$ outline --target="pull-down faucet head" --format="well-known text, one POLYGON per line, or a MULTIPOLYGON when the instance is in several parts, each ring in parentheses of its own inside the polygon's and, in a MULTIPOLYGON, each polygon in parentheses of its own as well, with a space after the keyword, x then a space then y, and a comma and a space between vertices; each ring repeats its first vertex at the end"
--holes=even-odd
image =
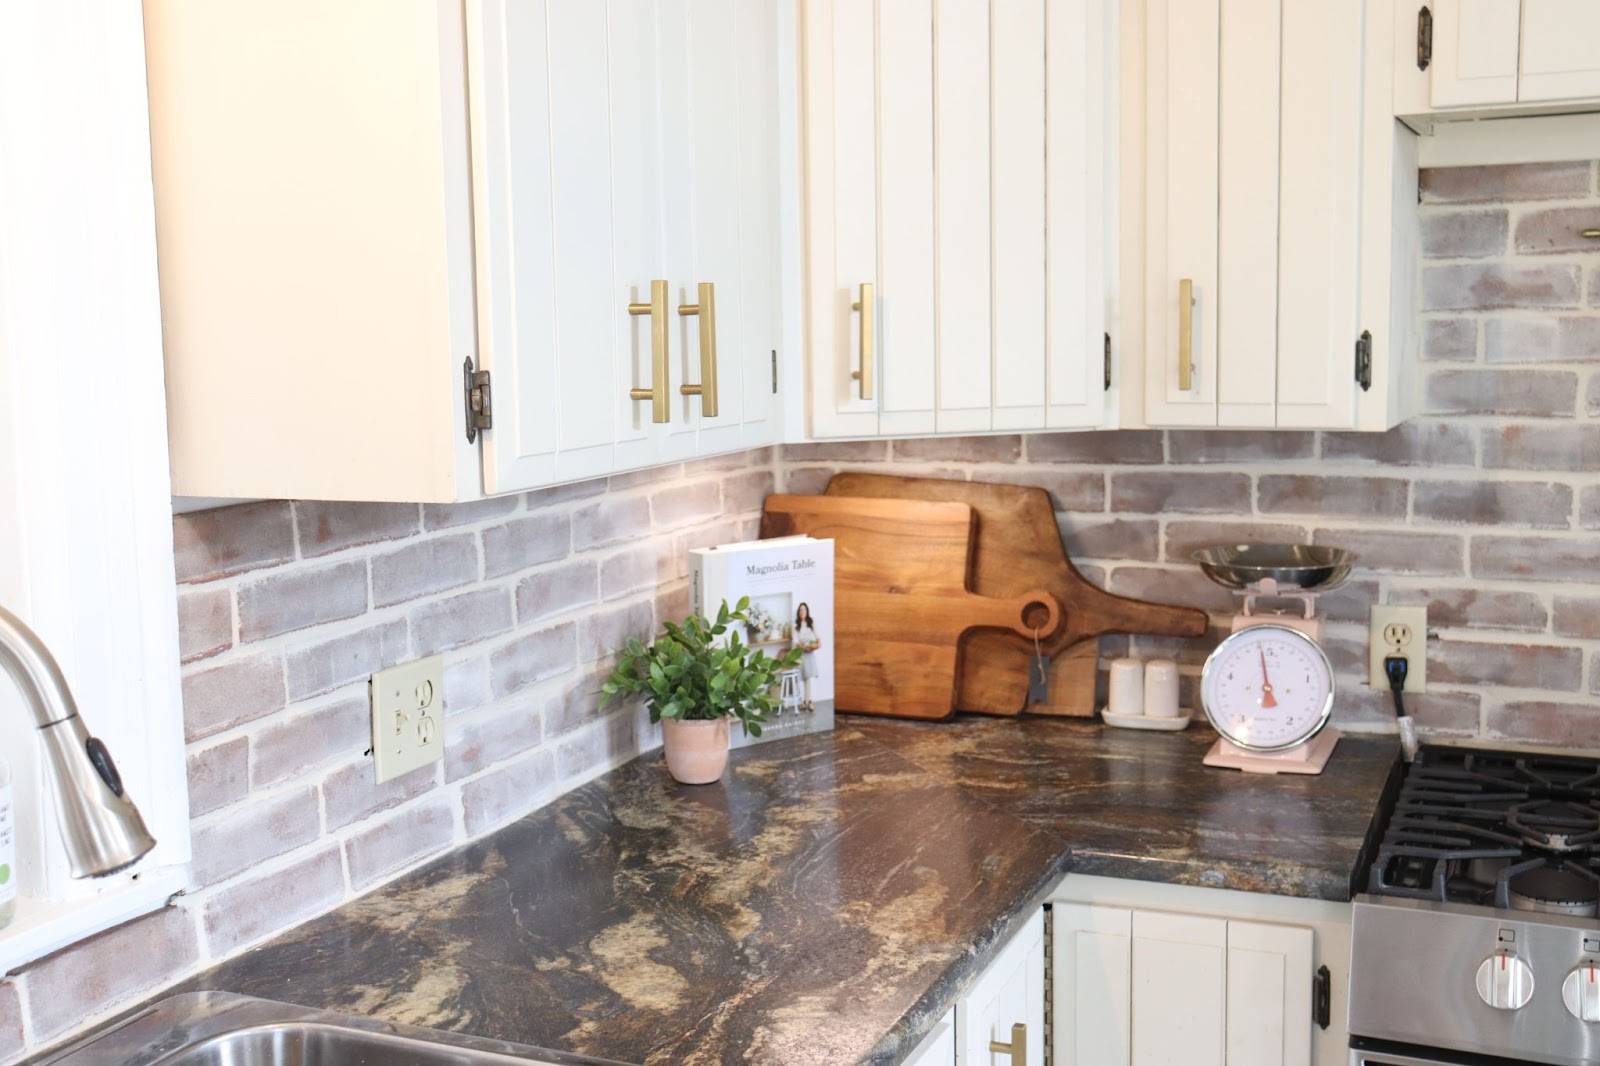
POLYGON ((32 715, 47 761, 59 825, 73 878, 106 876, 131 865, 149 852, 155 844, 137 809, 125 794, 121 780, 105 744, 88 733, 58 664, 34 632, 5 608, 0 606, 0 669, 12 677, 32 715))

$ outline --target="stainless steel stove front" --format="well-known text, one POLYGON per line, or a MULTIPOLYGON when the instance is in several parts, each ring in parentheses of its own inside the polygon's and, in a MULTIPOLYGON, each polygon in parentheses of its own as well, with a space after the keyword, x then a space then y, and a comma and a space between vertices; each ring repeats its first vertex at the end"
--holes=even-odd
MULTIPOLYGON (((1351 1036, 1558 1066, 1600 1066, 1600 920, 1528 913, 1429 901, 1358 896, 1353 908, 1350 1027, 1351 1036)), ((1376 1066, 1390 1062, 1380 1053, 1366 1060, 1376 1066)), ((1444 1055, 1433 1062, 1453 1061, 1444 1055)))

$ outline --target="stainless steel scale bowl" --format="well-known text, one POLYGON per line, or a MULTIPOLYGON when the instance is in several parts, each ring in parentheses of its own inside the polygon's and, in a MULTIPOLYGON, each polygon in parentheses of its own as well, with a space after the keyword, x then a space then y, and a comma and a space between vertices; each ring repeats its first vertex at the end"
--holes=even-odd
POLYGON ((1338 587, 1348 577, 1356 558, 1354 553, 1341 548, 1295 544, 1239 544, 1207 547, 1193 552, 1191 556, 1210 580, 1224 587, 1238 591, 1258 589, 1269 579, 1280 592, 1326 592, 1338 587))

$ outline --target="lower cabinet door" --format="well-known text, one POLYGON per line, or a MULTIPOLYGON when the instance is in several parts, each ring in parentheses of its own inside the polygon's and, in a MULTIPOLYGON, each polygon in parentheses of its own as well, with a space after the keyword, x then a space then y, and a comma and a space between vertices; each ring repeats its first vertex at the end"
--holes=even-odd
POLYGON ((1132 911, 1124 908, 1070 903, 1053 904, 1053 988, 1055 999, 1053 1018, 1054 1062, 1059 1066, 1131 1066, 1132 956, 1132 911))
POLYGON ((1044 1017, 1045 995, 1044 920, 1041 908, 1002 951, 956 1008, 958 1061, 964 1066, 1005 1066, 1024 1063, 1034 1066, 1044 1063, 1044 1017), (1015 1044, 1020 1040, 1026 1049, 1019 1054, 1015 1044), (997 1050, 996 1044, 1009 1046, 1012 1050, 997 1050))
POLYGON ((1314 958, 1313 932, 1310 928, 1100 905, 1053 903, 1053 1059, 1060 1066, 1310 1066, 1312 1059, 1311 981, 1314 958))
POLYGON ((1312 1003, 1313 933, 1309 928, 1231 920, 1227 924, 1226 997, 1227 1066, 1310 1066, 1312 1041, 1312 1003))
POLYGON ((1132 923, 1132 1066, 1224 1066, 1227 921, 1223 919, 1156 912, 1134 911, 1132 923))

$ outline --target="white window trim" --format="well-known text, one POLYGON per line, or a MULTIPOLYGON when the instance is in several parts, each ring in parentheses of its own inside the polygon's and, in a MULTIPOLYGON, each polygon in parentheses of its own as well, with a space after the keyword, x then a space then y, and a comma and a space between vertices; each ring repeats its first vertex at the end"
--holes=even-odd
POLYGON ((22 901, 18 919, 0 933, 0 973, 166 903, 186 882, 190 850, 159 310, 141 12, 137 0, 65 0, 53 4, 0 5, 0 514, 0 600, 36 630, 60 663, 89 729, 106 740, 158 846, 130 872, 91 882, 70 880, 48 800, 41 790, 32 726, 12 685, 0 678, 0 749, 15 771, 22 901))

